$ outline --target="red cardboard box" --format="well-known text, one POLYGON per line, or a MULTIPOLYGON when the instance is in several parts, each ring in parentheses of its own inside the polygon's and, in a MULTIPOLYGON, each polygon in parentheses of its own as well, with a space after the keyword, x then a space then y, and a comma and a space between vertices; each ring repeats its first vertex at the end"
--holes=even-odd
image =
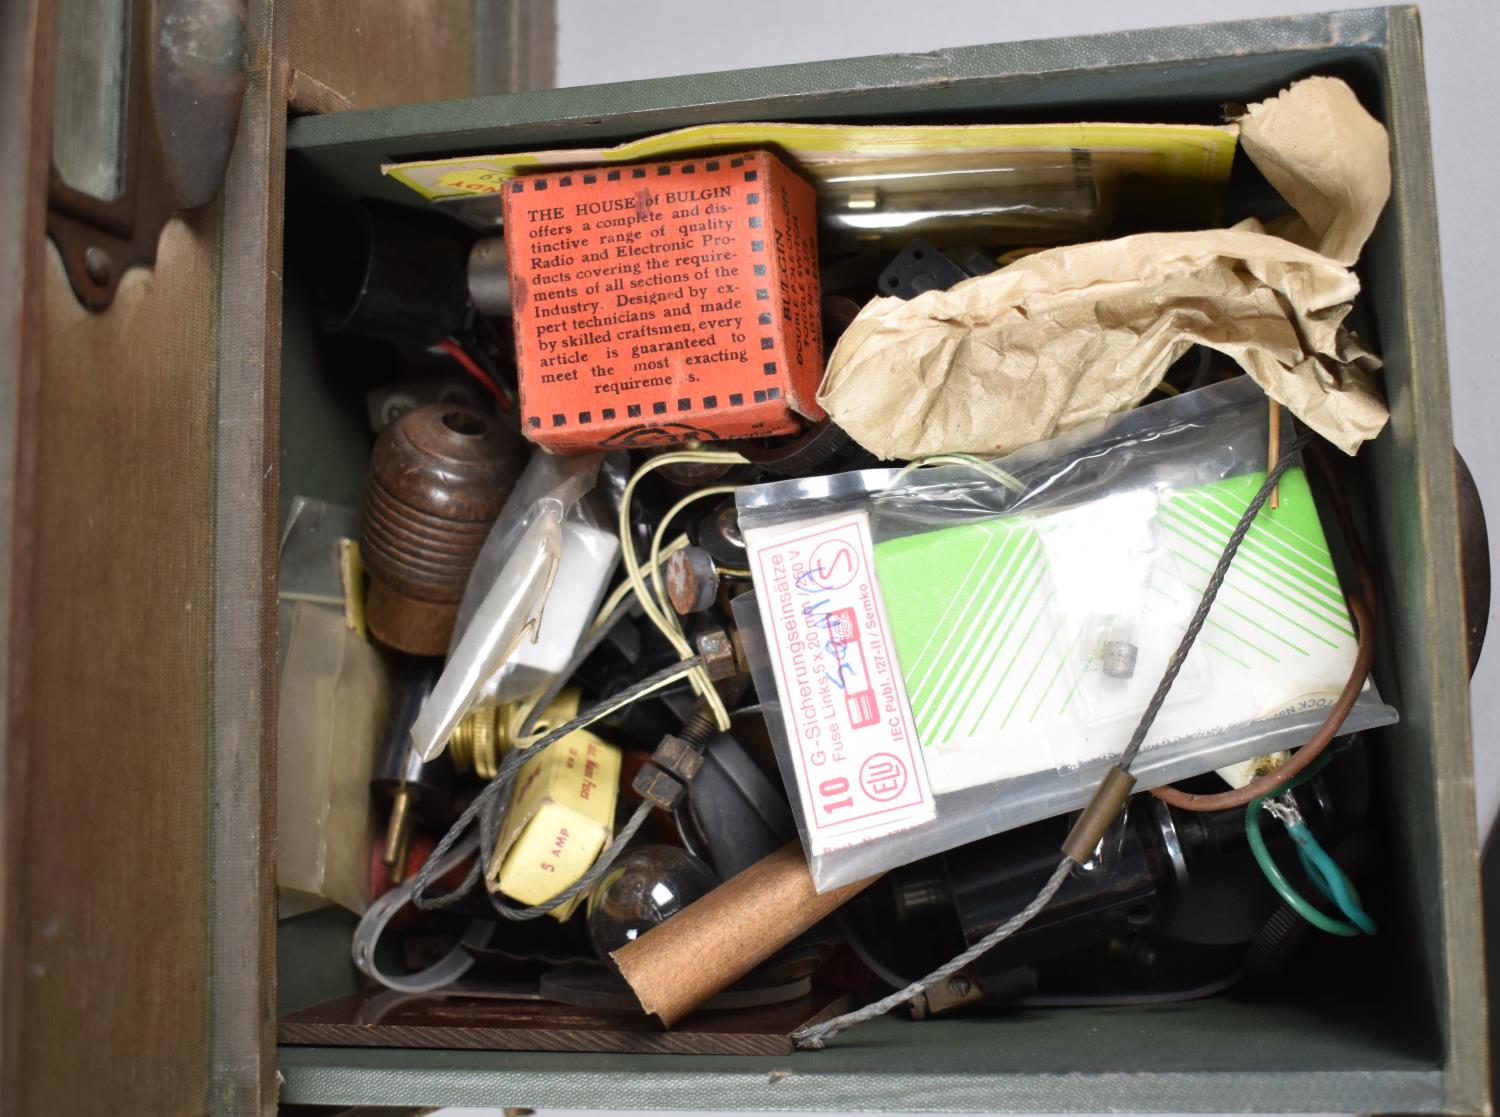
POLYGON ((771 154, 761 152, 517 177, 504 191, 505 223, 523 427, 527 438, 556 451, 578 451, 790 433, 823 415, 814 398, 823 371, 814 190, 771 154))

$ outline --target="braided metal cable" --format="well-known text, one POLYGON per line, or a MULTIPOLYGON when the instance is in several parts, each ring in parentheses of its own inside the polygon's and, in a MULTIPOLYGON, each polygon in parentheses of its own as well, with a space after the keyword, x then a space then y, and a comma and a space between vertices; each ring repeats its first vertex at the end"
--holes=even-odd
POLYGON ((885 1013, 916 996, 925 990, 946 980, 1029 923, 1051 900, 1066 879, 1073 863, 1069 857, 1063 857, 1044 886, 1026 907, 964 951, 934 971, 884 998, 862 1008, 821 1023, 807 1026, 793 1033, 794 1044, 800 1049, 813 1050, 822 1048, 829 1037, 885 1013))
POLYGON ((1311 439, 1311 431, 1303 431, 1283 453, 1268 473, 1264 483, 1247 506, 1226 543, 1210 577, 1193 616, 1166 667, 1154 693, 1117 763, 1118 767, 1127 772, 1140 749, 1204 624, 1235 556, 1259 513, 1282 476, 1294 463, 1298 455, 1311 439))
MULTIPOLYGON (((1128 772, 1201 630, 1239 548, 1282 475, 1293 465, 1299 453, 1309 442, 1312 433, 1304 431, 1287 447, 1267 474, 1266 480, 1247 506, 1218 559, 1193 616, 1118 761, 1116 767, 1128 772)), ((1072 858, 1065 855, 1035 897, 1027 906, 950 961, 924 977, 863 1008, 793 1032, 794 1044, 800 1049, 821 1049, 829 1037, 887 1012, 937 984, 944 981, 1026 926, 1051 900, 1062 885, 1074 863, 1072 858)))

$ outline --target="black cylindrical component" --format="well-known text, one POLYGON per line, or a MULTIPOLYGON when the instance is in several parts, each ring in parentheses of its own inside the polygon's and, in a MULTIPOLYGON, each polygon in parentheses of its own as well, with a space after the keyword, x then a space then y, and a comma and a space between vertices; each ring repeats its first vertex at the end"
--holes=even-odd
POLYGON ((442 668, 442 659, 433 657, 400 657, 396 673, 386 726, 381 741, 372 786, 389 794, 397 785, 410 784, 417 786, 424 803, 440 814, 446 811, 453 778, 452 765, 446 751, 432 761, 424 763, 410 746, 410 729, 436 684, 442 668))
MULTIPOLYGON (((706 858, 723 881, 729 879, 797 837, 796 830, 786 799, 777 785, 772 783, 731 735, 715 733, 711 713, 699 720, 705 744, 703 765, 688 787, 688 810, 697 833, 704 841, 706 858)), ((691 722, 681 736, 692 728, 691 722)))
POLYGON ((430 346, 454 334, 464 326, 471 306, 467 278, 468 252, 462 241, 422 220, 405 216, 393 209, 356 203, 336 213, 329 224, 321 246, 318 297, 320 327, 328 332, 348 332, 394 342, 430 346))
MULTIPOLYGON (((1158 858, 1144 845, 1139 827, 1133 820, 1118 833, 1119 847, 1107 863, 1092 871, 1075 867, 1051 903, 1023 930, 974 963, 978 970, 987 974, 1051 958, 1101 941, 1152 919, 1157 906, 1158 858)), ((1027 905, 1058 865, 1058 849, 1069 832, 1068 820, 1060 816, 949 851, 945 856, 949 890, 966 942, 975 942, 1027 905)))

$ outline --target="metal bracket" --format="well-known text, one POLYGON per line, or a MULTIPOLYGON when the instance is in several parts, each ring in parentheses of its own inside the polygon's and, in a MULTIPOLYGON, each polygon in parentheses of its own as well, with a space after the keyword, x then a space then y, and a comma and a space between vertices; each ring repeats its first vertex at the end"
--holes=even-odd
MULTIPOLYGON (((127 0, 125 19, 125 77, 119 116, 122 135, 120 190, 113 198, 102 198, 67 183, 54 158, 49 177, 48 234, 58 246, 72 288, 82 305, 99 312, 111 303, 123 273, 134 265, 153 265, 161 229, 174 214, 197 209, 212 200, 222 184, 239 121, 245 85, 246 15, 244 0, 127 0)), ((78 25, 69 22, 66 4, 58 35, 87 33, 88 5, 77 5, 78 25)))

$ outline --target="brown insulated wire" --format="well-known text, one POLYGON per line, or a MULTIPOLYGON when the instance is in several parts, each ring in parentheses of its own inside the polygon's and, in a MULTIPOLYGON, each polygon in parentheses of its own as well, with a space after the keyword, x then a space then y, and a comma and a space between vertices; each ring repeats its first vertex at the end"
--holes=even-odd
POLYGON ((1358 630, 1358 644, 1351 674, 1321 725, 1288 760, 1272 772, 1240 788, 1214 794, 1199 795, 1186 792, 1169 785, 1151 790, 1151 794, 1173 807, 1196 812, 1212 812, 1244 806, 1254 799, 1273 793, 1313 763, 1338 733, 1357 700, 1373 665, 1375 650, 1375 625, 1376 595, 1374 577, 1342 488, 1322 448, 1314 444, 1311 448, 1311 457, 1325 478, 1340 527, 1358 572, 1361 593, 1346 598, 1358 630))

